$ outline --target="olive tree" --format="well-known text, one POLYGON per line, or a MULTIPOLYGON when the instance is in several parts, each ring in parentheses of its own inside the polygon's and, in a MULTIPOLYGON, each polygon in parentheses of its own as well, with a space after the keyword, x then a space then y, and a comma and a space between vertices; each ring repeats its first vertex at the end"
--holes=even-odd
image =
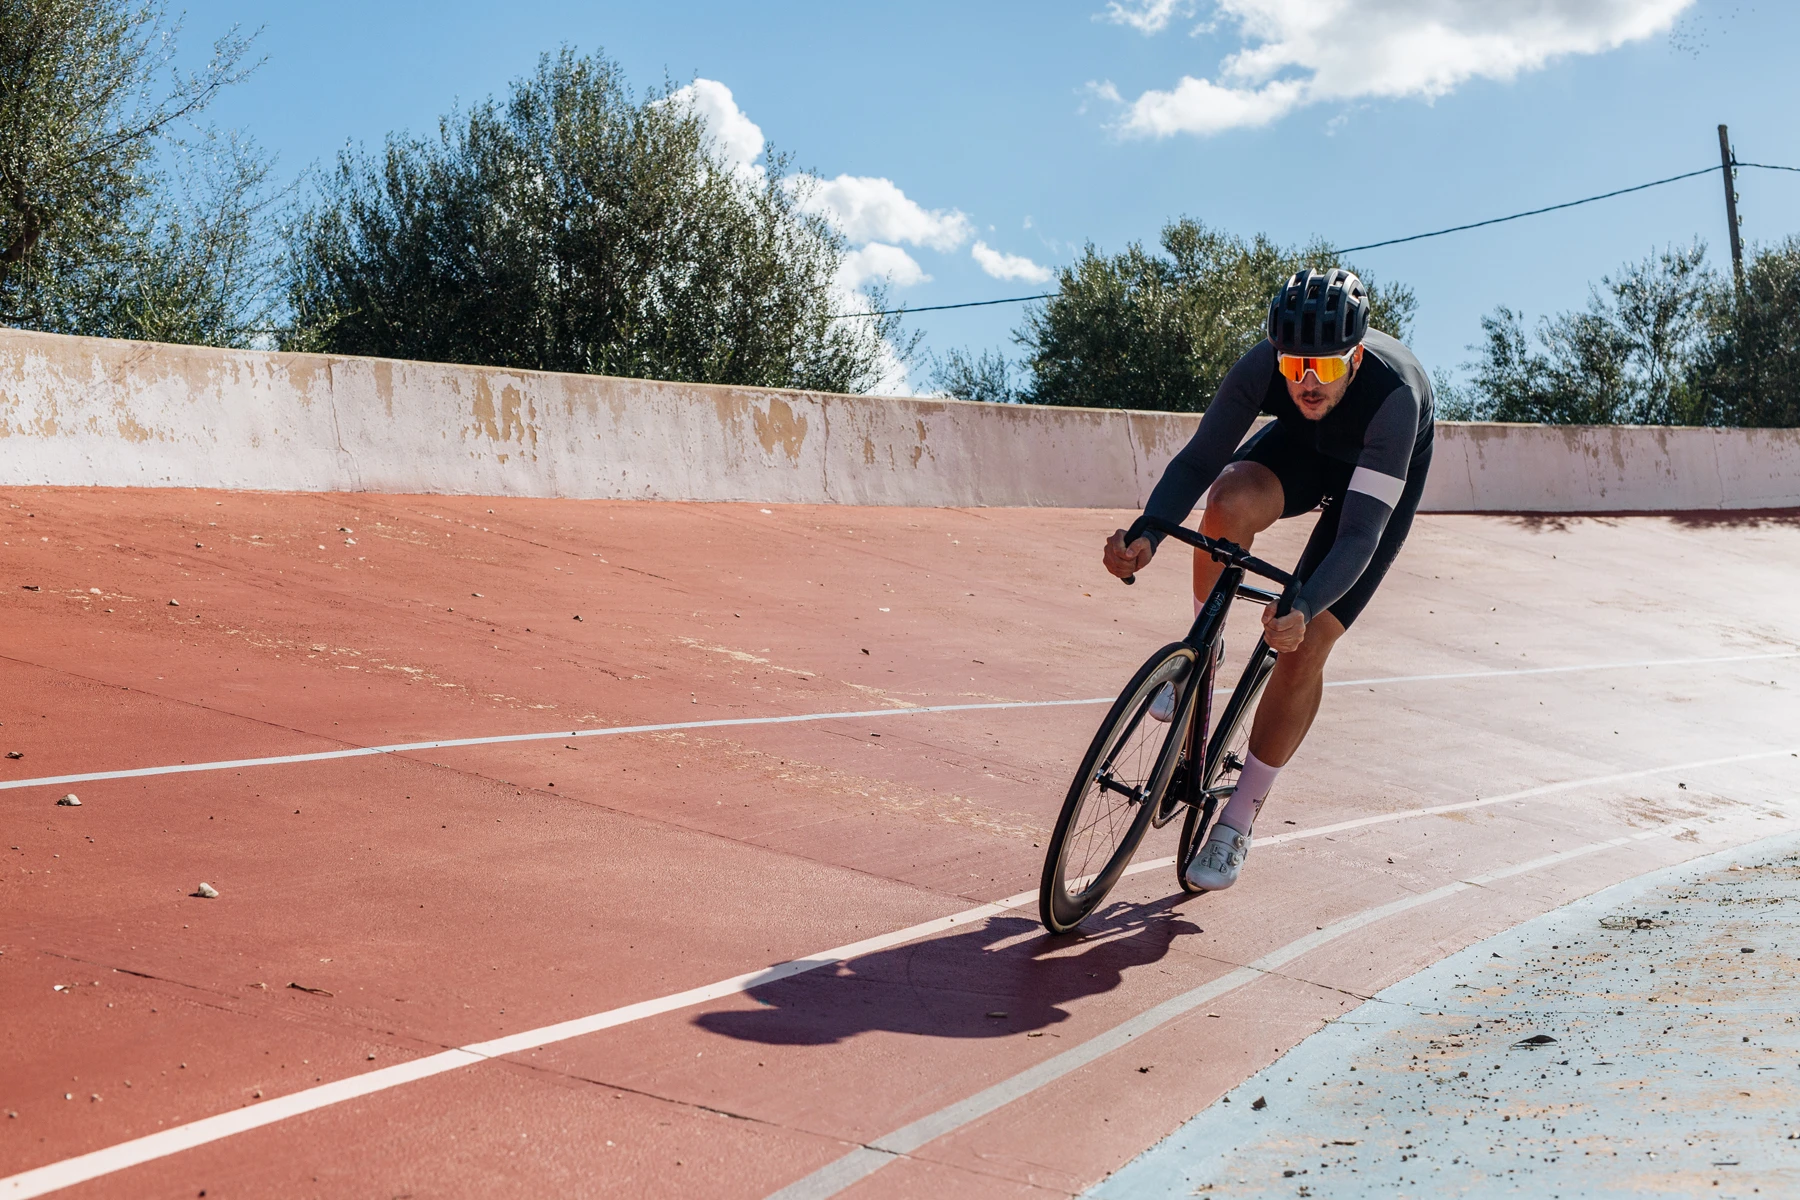
POLYGON ((1800 423, 1800 389, 1793 373, 1800 368, 1800 239, 1791 239, 1752 253, 1742 292, 1707 265, 1704 244, 1668 248, 1601 278, 1584 309, 1541 318, 1530 334, 1520 313, 1501 305, 1485 318, 1469 382, 1452 390, 1440 412, 1453 418, 1571 424, 1792 426, 1800 423))
POLYGON ((1703 397, 1710 423, 1749 426, 1800 427, 1800 237, 1792 237, 1755 252, 1746 270, 1744 292, 1714 303, 1713 337, 1699 357, 1694 372, 1693 390, 1703 397))
POLYGON ((1469 385, 1446 398, 1445 416, 1521 422, 1596 424, 1682 424, 1703 420, 1703 404, 1691 384, 1692 367, 1708 338, 1720 281, 1705 263, 1705 247, 1697 243, 1689 247, 1674 247, 1625 266, 1591 289, 1587 308, 1540 319, 1533 337, 1527 333, 1522 315, 1503 305, 1482 320, 1483 335, 1469 385))
POLYGON ((215 43, 209 63, 189 73, 173 67, 178 29, 159 4, 112 0, 0 0, 0 323, 54 332, 243 344, 266 319, 266 242, 262 235, 269 164, 250 142, 198 128, 196 120, 218 91, 246 75, 248 41, 234 30, 215 43))
POLYGON ((289 348, 679 380, 858 391, 873 387, 891 357, 896 317, 841 318, 846 306, 869 311, 835 284, 846 243, 823 219, 803 212, 804 179, 787 176, 782 158, 752 169, 720 158, 701 118, 669 89, 635 97, 615 63, 563 49, 511 86, 510 94, 443 117, 434 137, 391 137, 378 155, 347 150, 292 228, 288 256, 289 348))
MULTIPOLYGON (((1276 289, 1300 268, 1341 265, 1326 247, 1283 248, 1262 235, 1246 240, 1184 217, 1164 227, 1159 254, 1135 242, 1117 255, 1106 255, 1089 245, 1074 264, 1060 271, 1058 294, 1030 310, 1015 338, 1025 349, 1025 365, 1030 377, 1019 393, 1022 399, 1043 404, 1190 412, 1205 410, 1229 367, 1263 337, 1268 304, 1276 289)), ((1364 276, 1372 301, 1372 325, 1403 338, 1416 303, 1404 285, 1382 285, 1364 276)))

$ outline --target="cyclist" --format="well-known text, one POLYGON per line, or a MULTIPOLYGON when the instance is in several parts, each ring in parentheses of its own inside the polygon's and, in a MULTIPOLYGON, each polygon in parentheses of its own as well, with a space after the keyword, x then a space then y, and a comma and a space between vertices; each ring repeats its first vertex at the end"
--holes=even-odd
MULTIPOLYGON (((1262 614, 1264 638, 1279 656, 1253 721, 1248 754, 1235 790, 1184 875, 1192 885, 1218 891, 1235 883, 1250 846, 1252 825, 1279 771, 1301 745, 1322 699, 1323 669, 1333 647, 1370 599, 1406 539, 1427 474, 1433 442, 1433 403, 1429 380, 1419 361, 1396 339, 1369 327, 1368 290, 1351 271, 1307 269, 1296 273, 1271 300, 1265 337, 1229 370, 1191 441, 1176 455, 1148 498, 1145 514, 1182 523, 1206 492, 1201 532, 1246 546, 1277 520, 1323 508, 1295 573, 1303 581, 1291 612, 1278 618, 1272 604, 1262 614), (1260 412, 1275 418, 1239 448, 1260 412)), ((1125 546, 1121 529, 1105 542, 1104 564, 1123 579, 1149 565, 1162 535, 1144 536, 1125 546)), ((1196 611, 1224 568, 1197 551, 1193 576, 1196 611)), ((1173 687, 1158 697, 1151 715, 1171 719, 1173 687)))

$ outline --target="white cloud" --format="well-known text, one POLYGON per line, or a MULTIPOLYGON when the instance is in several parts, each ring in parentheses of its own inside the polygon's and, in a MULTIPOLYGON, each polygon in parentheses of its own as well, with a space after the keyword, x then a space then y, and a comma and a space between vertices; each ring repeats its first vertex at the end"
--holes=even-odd
POLYGON ((838 277, 839 286, 848 292, 873 279, 883 279, 897 287, 904 287, 928 281, 932 279, 908 253, 899 247, 878 242, 872 242, 846 254, 840 265, 838 277))
POLYGON ((765 141, 762 130, 739 109, 729 88, 721 82, 699 78, 670 94, 670 102, 688 106, 704 124, 719 156, 734 169, 760 175, 762 168, 754 162, 764 151, 765 141))
POLYGON ((1194 10, 1195 0, 1125 0, 1108 0, 1107 10, 1095 18, 1117 24, 1128 25, 1147 35, 1161 32, 1174 18, 1191 15, 1194 10))
MULTIPOLYGON (((1218 27, 1236 26, 1244 46, 1223 61, 1214 80, 1186 76, 1172 89, 1147 91, 1131 102, 1118 127, 1129 136, 1166 137, 1180 132, 1206 136, 1227 129, 1265 125, 1305 105, 1373 97, 1434 99, 1473 79, 1507 81, 1565 55, 1602 53, 1666 30, 1693 0, 1315 0, 1304 4, 1284 0, 1213 0, 1218 27)), ((1113 2, 1104 17, 1155 33, 1188 9, 1176 0, 1139 0, 1130 6, 1113 2)))
POLYGON ((1296 81, 1276 81, 1258 89, 1222 88, 1206 80, 1184 77, 1172 91, 1148 91, 1133 103, 1122 126, 1124 132, 1141 136, 1164 137, 1177 133, 1208 135, 1239 127, 1255 127, 1268 124, 1304 102, 1303 85, 1296 81))
POLYGON ((968 216, 957 210, 928 210, 906 196, 898 186, 886 178, 841 175, 831 180, 796 177, 801 209, 824 216, 852 242, 887 241, 920 245, 943 251, 955 249, 973 234, 968 216))
MULTIPOLYGON (((801 176, 788 179, 788 186, 796 188, 803 209, 824 213, 851 241, 865 243, 845 255, 834 282, 840 312, 866 311, 868 298, 856 289, 879 278, 898 288, 928 282, 932 279, 905 250, 876 238, 953 250, 971 235, 967 219, 960 211, 924 210, 889 180, 841 176, 829 182, 801 176)), ((762 130, 737 105, 730 88, 721 82, 699 78, 670 94, 667 102, 687 106, 704 124, 718 158, 737 174, 760 184, 766 177, 766 168, 757 162, 767 145, 762 130)), ((878 379, 873 390, 877 395, 914 396, 907 365, 885 337, 878 346, 878 379)))
POLYGON ((1006 280, 1025 280, 1039 283, 1048 281, 1052 276, 1052 271, 1022 256, 1008 254, 994 250, 978 239, 972 248, 971 255, 984 272, 994 278, 1006 280))

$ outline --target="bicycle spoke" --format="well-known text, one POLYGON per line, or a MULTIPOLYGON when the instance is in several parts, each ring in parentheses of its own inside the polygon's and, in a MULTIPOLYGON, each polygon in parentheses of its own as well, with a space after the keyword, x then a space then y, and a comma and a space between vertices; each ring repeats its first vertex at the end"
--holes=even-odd
POLYGON ((1047 927, 1065 933, 1105 898, 1153 820, 1158 768, 1173 731, 1172 723, 1150 717, 1156 695, 1169 683, 1179 684, 1192 667, 1193 655, 1183 647, 1169 648, 1139 670, 1125 698, 1109 713, 1072 784, 1050 846, 1039 903, 1047 927))
POLYGON ((1149 705, 1147 696, 1104 762, 1090 779, 1091 787, 1083 803, 1079 822, 1069 835, 1069 849, 1065 860, 1068 891, 1077 895, 1103 869, 1136 820, 1138 807, 1146 802, 1166 726, 1144 720, 1149 705))

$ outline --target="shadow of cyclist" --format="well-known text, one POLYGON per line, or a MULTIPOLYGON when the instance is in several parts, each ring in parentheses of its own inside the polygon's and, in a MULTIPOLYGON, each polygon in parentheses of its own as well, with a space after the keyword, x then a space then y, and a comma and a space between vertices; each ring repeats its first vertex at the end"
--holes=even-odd
POLYGON ((1022 916, 998 916, 958 934, 879 951, 840 965, 751 989, 747 994, 764 1008, 703 1013, 693 1021, 704 1029, 736 1039, 778 1045, 820 1045, 838 1043, 862 1033, 881 1031, 940 1038, 1000 1037, 1052 1026, 1068 1019, 1063 1005, 1119 987, 1126 971, 1162 960, 1176 937, 1200 930, 1170 909, 1185 897, 1173 896, 1145 905, 1115 903, 1089 919, 1078 938, 1053 938, 1036 921, 1022 916))

